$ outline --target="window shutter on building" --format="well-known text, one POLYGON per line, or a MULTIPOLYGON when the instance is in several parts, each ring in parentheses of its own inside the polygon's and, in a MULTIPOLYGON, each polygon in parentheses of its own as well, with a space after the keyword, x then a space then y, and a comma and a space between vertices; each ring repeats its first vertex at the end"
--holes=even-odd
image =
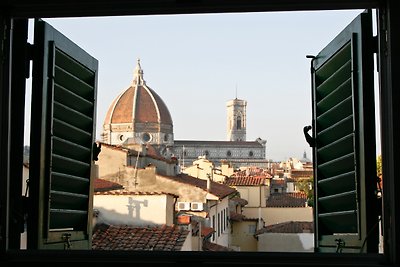
POLYGON ((315 195, 315 246, 317 252, 377 252, 378 242, 378 227, 379 218, 376 194, 376 164, 373 57, 372 15, 370 11, 365 11, 358 16, 317 55, 312 61, 313 134, 315 141, 313 149, 314 157, 315 195))
POLYGON ((91 249, 92 191, 92 184, 94 177, 93 153, 95 138, 96 100, 97 88, 98 61, 46 22, 38 19, 35 23, 32 89, 30 161, 30 199, 32 206, 28 215, 28 248, 35 249, 91 249))

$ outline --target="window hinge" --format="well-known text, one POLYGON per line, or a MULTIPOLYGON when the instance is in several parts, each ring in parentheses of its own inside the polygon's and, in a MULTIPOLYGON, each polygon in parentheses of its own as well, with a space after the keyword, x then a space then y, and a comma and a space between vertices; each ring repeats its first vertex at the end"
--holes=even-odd
POLYGON ((70 233, 66 233, 62 235, 62 238, 64 242, 64 250, 70 250, 72 245, 71 241, 70 237, 71 239, 71 235, 70 233))
POLYGON ((345 242, 344 240, 339 238, 340 239, 335 239, 336 245, 336 253, 342 253, 342 250, 345 246, 345 242))

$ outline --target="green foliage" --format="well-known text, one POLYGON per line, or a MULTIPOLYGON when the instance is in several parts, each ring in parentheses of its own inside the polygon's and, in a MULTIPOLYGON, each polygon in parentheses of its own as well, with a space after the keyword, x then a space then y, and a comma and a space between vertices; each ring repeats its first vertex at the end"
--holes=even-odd
POLYGON ((378 154, 376 162, 377 164, 377 175, 378 177, 382 175, 382 157, 383 156, 379 155, 378 154))
POLYGON ((303 179, 297 182, 296 185, 299 191, 305 192, 307 196, 307 202, 308 206, 313 207, 314 203, 314 177, 312 176, 308 179, 303 179))

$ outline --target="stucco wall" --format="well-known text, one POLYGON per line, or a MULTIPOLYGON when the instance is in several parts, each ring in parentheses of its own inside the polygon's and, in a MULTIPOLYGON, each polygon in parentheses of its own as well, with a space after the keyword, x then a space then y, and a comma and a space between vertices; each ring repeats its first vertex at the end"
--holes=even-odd
POLYGON ((186 238, 183 245, 182 246, 181 251, 195 251, 195 250, 192 246, 192 236, 190 231, 186 238))
POLYGON ((258 251, 273 252, 314 252, 314 233, 300 233, 296 234, 292 233, 266 233, 258 235, 258 251))
POLYGON ((210 226, 214 228, 215 232, 214 234, 214 238, 211 238, 211 242, 227 247, 229 244, 230 237, 229 239, 230 229, 228 220, 229 214, 229 207, 228 209, 229 202, 228 198, 225 198, 220 201, 213 201, 211 206, 209 210, 209 222, 207 222, 210 226), (217 219, 219 214, 219 220, 217 219))
POLYGON ((122 150, 115 149, 104 145, 101 148, 101 152, 99 153, 98 160, 96 164, 98 167, 98 178, 102 178, 102 177, 111 175, 118 176, 122 171, 123 173, 127 164, 127 152, 122 150))
MULTIPOLYGON (((266 205, 266 199, 268 196, 269 192, 269 188, 266 186, 235 186, 235 187, 240 194, 241 198, 246 199, 249 203, 245 206, 248 207, 265 207, 266 205)), ((250 217, 253 218, 255 217, 250 217)))
MULTIPOLYGON (((286 208, 271 208, 261 208, 261 216, 266 224, 264 225, 269 225, 279 223, 290 221, 308 221, 313 222, 313 212, 312 207, 308 207, 286 208)), ((259 210, 258 208, 253 208, 243 207, 243 213, 246 217, 251 218, 258 218, 259 210)))
POLYGON ((173 215, 174 197, 170 195, 95 195, 93 202, 94 209, 99 211, 99 215, 96 222, 106 222, 112 224, 125 224, 139 226, 156 225, 160 225, 164 224, 171 225, 173 224, 173 215))
MULTIPOLYGON (((202 158, 192 163, 194 164, 193 165, 186 167, 182 170, 182 172, 194 177, 206 180, 206 179, 210 179, 208 177, 209 175, 211 179, 216 182, 224 182, 225 180, 225 176, 217 173, 216 172, 216 171, 211 169, 215 167, 213 163, 206 159, 202 158)), ((229 172, 229 169, 225 167, 224 170, 225 171, 229 172)), ((233 168, 231 168, 232 172, 233 174, 233 168)))
POLYGON ((231 246, 236 247, 240 247, 240 251, 257 251, 258 247, 257 246, 257 241, 255 237, 254 236, 254 232, 250 231, 253 226, 255 230, 256 225, 257 221, 241 221, 239 222, 233 222, 232 227, 231 246))

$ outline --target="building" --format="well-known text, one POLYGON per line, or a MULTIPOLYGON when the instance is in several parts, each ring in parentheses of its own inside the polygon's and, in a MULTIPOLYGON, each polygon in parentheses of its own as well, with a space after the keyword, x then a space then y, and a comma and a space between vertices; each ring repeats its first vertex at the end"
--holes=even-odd
POLYGON ((249 166, 266 166, 266 141, 258 138, 254 141, 246 141, 246 111, 247 101, 236 98, 227 102, 227 141, 178 140, 174 140, 173 121, 168 108, 160 96, 151 88, 147 84, 144 79, 140 60, 138 60, 130 86, 119 94, 110 105, 103 124, 102 142, 112 145, 121 145, 125 147, 133 147, 143 144, 151 144, 161 156, 168 158, 173 156, 177 157, 181 166, 191 165, 200 156, 205 156, 216 165, 220 165, 221 161, 229 161, 234 167, 249 166))
POLYGON ((143 71, 140 64, 140 60, 138 60, 134 73, 131 85, 119 95, 115 99, 111 104, 104 120, 102 137, 104 142, 113 145, 119 145, 130 146, 140 144, 150 144, 158 150, 160 154, 166 157, 172 155, 166 150, 173 146, 174 139, 173 136, 173 125, 171 116, 167 107, 160 96, 147 85, 143 77, 143 71))
POLYGON ((313 222, 305 221, 289 221, 287 222, 279 223, 267 226, 257 231, 255 235, 257 236, 258 244, 258 251, 275 252, 314 252, 314 237, 313 222))
POLYGON ((190 140, 175 140, 174 145, 174 150, 176 155, 179 160, 180 165, 184 167, 189 166, 200 157, 204 157, 213 162, 216 166, 220 166, 224 162, 228 162, 235 168, 250 166, 264 167, 268 166, 269 161, 265 159, 266 141, 259 138, 254 141, 212 141, 190 140))
POLYGON ((220 167, 216 168, 213 162, 204 157, 199 157, 199 159, 193 162, 193 165, 185 167, 182 172, 192 176, 198 178, 206 180, 210 179, 213 181, 220 183, 224 183, 227 178, 234 174, 234 169, 226 161, 222 162, 220 167))
MULTIPOLYGON (((142 209, 144 204, 150 205, 149 194, 145 195, 141 198, 133 195, 145 192, 164 192, 158 196, 152 195, 152 199, 156 199, 160 206, 150 209, 150 214, 133 214, 128 216, 134 222, 136 217, 143 219, 145 224, 151 221, 167 224, 172 224, 172 217, 155 219, 165 213, 164 208, 173 203, 174 216, 189 215, 192 220, 199 222, 202 227, 211 227, 213 231, 209 241, 225 247, 229 247, 229 240, 230 226, 228 222, 229 214, 229 199, 238 193, 235 189, 223 184, 198 178, 179 172, 176 159, 166 159, 156 153, 151 144, 143 145, 143 150, 137 151, 120 146, 103 144, 97 162, 98 178, 123 186, 125 193, 117 190, 112 193, 97 193, 94 205, 103 199, 102 206, 111 205, 118 203, 127 213, 130 206, 132 211, 142 209), (169 195, 176 196, 174 202, 169 195), (120 204, 125 201, 125 205, 120 204), (135 209, 134 205, 138 205, 135 209)), ((115 211, 111 212, 106 211, 113 208, 109 207, 103 210, 103 214, 115 214, 115 211)), ((126 219, 126 214, 121 215, 122 211, 116 213, 126 219)))
POLYGON ((246 117, 247 119, 246 113, 247 101, 234 98, 236 99, 231 100, 227 102, 227 141, 246 141, 246 117))
MULTIPOLYGON (((399 64, 399 26, 400 17, 396 15, 399 6, 392 0, 363 2, 357 1, 300 1, 296 2, 268 1, 260 1, 256 3, 249 3, 245 1, 223 2, 219 5, 205 3, 182 6, 180 2, 169 3, 125 1, 111 5, 103 1, 90 1, 58 2, 50 5, 46 2, 31 0, 28 5, 23 1, 10 1, 1 3, 2 17, 3 23, 0 27, 4 33, 4 45, 1 49, 4 60, 0 67, 2 74, 0 78, 2 86, 1 125, 4 130, 1 135, 2 147, 0 156, 2 165, 1 172, 1 196, 9 196, 2 199, 2 226, 6 225, 10 227, 3 227, 1 242, 2 254, 1 260, 2 266, 30 262, 36 262, 42 264, 65 264, 92 263, 97 264, 101 261, 106 264, 140 264, 144 265, 157 263, 162 264, 194 264, 200 261, 230 264, 235 261, 236 265, 245 266, 260 264, 295 266, 321 266, 328 262, 333 266, 399 266, 399 228, 393 227, 399 219, 398 212, 399 194, 395 194, 399 169, 395 167, 400 155, 398 143, 399 131, 399 106, 396 101, 399 97, 399 78, 400 71, 399 64), (149 254, 143 253, 109 253, 97 254, 74 251, 39 250, 33 245, 29 253, 19 252, 19 225, 13 224, 16 216, 7 212, 13 210, 15 215, 19 213, 21 187, 14 185, 21 180, 17 171, 21 165, 17 158, 22 158, 21 149, 15 149, 23 146, 22 138, 18 138, 23 120, 23 104, 20 97, 10 98, 10 92, 23 91, 17 84, 22 79, 24 85, 26 69, 20 66, 26 64, 25 57, 19 52, 26 50, 27 31, 18 31, 24 19, 46 17, 68 17, 108 15, 141 15, 213 12, 247 12, 319 10, 355 8, 377 7, 377 18, 384 26, 378 28, 377 34, 379 76, 382 82, 379 94, 382 101, 381 116, 383 121, 382 136, 385 141, 382 148, 384 163, 383 171, 385 175, 384 192, 383 196, 385 205, 382 218, 385 249, 383 254, 371 253, 324 253, 301 255, 289 253, 281 254, 245 254, 235 258, 232 254, 204 255, 197 255, 182 258, 180 254, 170 253, 168 257, 160 253, 149 254), (11 77, 16 78, 11 87, 11 77), (16 108, 12 112, 13 116, 10 115, 12 106, 16 108), (10 64, 17 68, 9 68, 10 64)), ((42 203, 32 202, 32 210, 43 207, 42 203)), ((356 137, 372 132, 362 130, 355 133, 356 137)), ((32 228, 31 236, 35 236, 41 230, 32 228)), ((360 240, 369 243, 371 236, 360 240)), ((48 186, 50 181, 45 181, 43 185, 48 186)), ((365 196, 361 200, 367 200, 370 196, 365 196)), ((37 181, 31 180, 31 187, 37 181)), ((40 138, 33 137, 34 142, 40 138)), ((367 203, 367 209, 371 206, 367 203)))
POLYGON ((117 183, 101 179, 96 179, 94 184, 93 213, 93 225, 92 250, 140 250, 144 251, 148 250, 169 251, 192 251, 192 239, 194 238, 191 233, 190 229, 183 229, 174 223, 175 209, 175 203, 178 196, 171 194, 160 192, 130 192, 117 183))

